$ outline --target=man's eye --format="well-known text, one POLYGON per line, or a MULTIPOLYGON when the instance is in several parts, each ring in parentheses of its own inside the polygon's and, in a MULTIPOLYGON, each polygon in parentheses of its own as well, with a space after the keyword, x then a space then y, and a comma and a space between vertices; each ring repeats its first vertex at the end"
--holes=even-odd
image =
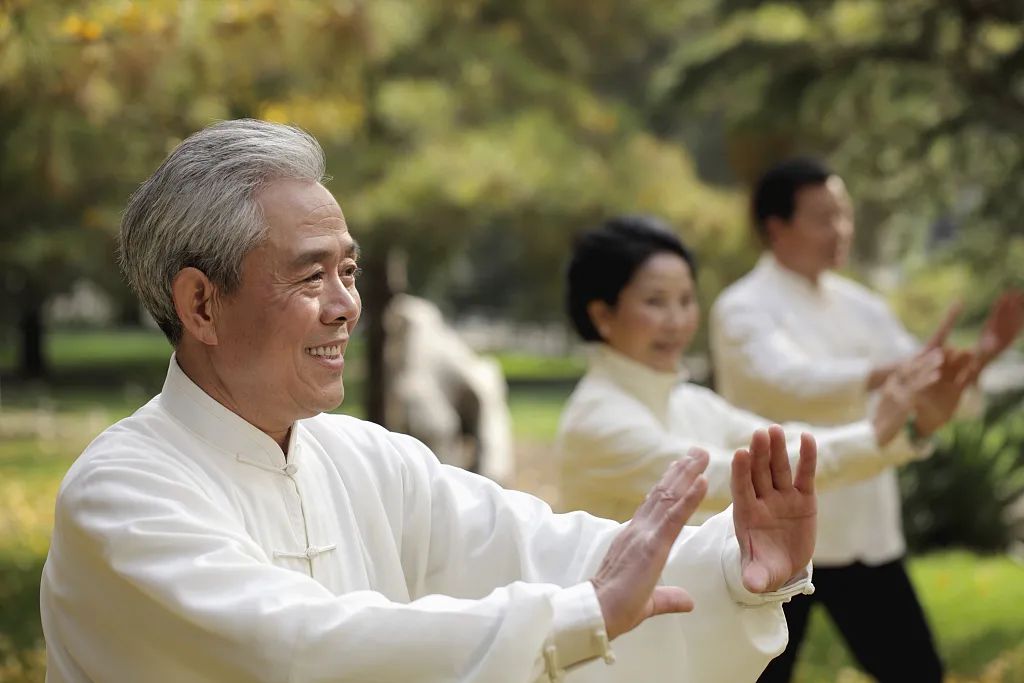
POLYGON ((317 282, 323 279, 324 275, 323 271, 318 271, 306 278, 306 282, 317 282))
POLYGON ((358 278, 363 272, 361 268, 357 266, 350 266, 343 271, 343 274, 345 277, 358 278))

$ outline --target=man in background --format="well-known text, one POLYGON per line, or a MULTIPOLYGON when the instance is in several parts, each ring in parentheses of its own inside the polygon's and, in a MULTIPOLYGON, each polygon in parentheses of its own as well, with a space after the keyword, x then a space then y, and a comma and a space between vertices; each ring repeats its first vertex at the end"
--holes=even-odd
MULTIPOLYGON (((770 169, 755 186, 752 199, 753 223, 766 250, 753 270, 723 292, 711 310, 711 346, 718 392, 736 405, 776 421, 799 420, 818 425, 835 425, 863 419, 871 414, 873 392, 920 351, 942 346, 956 318, 955 306, 930 341, 923 346, 905 329, 879 295, 832 271, 845 265, 854 232, 852 204, 842 179, 819 161, 797 158, 770 169)), ((823 493, 820 497, 820 521, 814 558, 816 593, 784 606, 791 636, 787 650, 769 665, 760 681, 789 681, 813 603, 823 603, 861 666, 881 681, 940 682, 943 668, 922 610, 906 572, 899 495, 895 469, 888 469, 875 477, 823 493)), ((1024 323, 1024 295, 1007 291, 995 304, 960 382, 971 384, 982 369, 1011 344, 1024 323)), ((916 405, 917 414, 940 407, 924 399, 916 405)), ((906 423, 909 437, 917 439, 913 418, 906 423)))

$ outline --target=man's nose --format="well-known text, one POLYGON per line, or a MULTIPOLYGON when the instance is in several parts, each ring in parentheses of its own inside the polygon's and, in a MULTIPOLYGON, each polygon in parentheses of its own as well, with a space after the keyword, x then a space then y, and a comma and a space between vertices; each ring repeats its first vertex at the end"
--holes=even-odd
POLYGON ((359 317, 360 309, 359 301, 354 289, 347 288, 338 276, 331 279, 330 287, 326 293, 326 299, 324 305, 322 319, 325 324, 342 323, 354 320, 359 317))

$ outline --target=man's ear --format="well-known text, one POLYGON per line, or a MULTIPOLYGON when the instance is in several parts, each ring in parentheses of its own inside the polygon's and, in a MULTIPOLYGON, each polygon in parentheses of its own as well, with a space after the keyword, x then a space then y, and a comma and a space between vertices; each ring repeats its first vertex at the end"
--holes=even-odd
POLYGON ((789 229, 788 222, 777 216, 770 216, 765 220, 764 227, 764 233, 767 245, 770 246, 774 244, 780 236, 781 232, 789 229))
POLYGON ((177 314, 186 332, 203 344, 215 346, 218 342, 215 324, 215 304, 217 289, 210 279, 201 271, 193 267, 186 267, 178 272, 172 282, 172 296, 177 314))
POLYGON ((609 335, 611 318, 613 313, 611 308, 604 300, 596 299, 588 303, 586 309, 590 320, 602 339, 606 339, 609 335))

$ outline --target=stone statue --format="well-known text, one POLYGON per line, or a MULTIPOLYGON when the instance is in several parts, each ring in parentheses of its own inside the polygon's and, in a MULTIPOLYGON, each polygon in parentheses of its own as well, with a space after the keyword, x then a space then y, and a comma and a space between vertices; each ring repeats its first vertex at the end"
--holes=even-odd
POLYGON ((384 322, 386 329, 385 363, 389 384, 386 400, 386 422, 389 429, 410 434, 425 443, 443 462, 479 473, 501 483, 511 483, 514 473, 506 381, 496 360, 477 355, 444 320, 438 307, 424 299, 400 293, 393 298, 386 311, 384 322))

